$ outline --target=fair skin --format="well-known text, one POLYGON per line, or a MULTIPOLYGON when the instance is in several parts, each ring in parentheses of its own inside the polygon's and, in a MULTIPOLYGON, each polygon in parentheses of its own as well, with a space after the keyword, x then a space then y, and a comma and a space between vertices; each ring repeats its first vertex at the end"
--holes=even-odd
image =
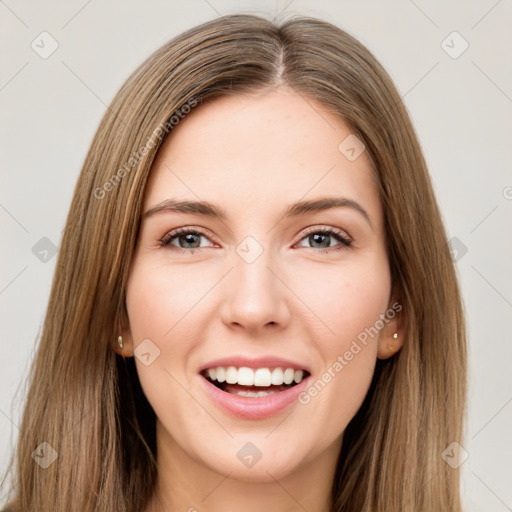
POLYGON ((377 358, 391 357, 404 340, 403 312, 388 321, 333 378, 332 366, 366 328, 373 327, 394 301, 386 252, 382 209, 366 152, 351 162, 337 147, 351 133, 346 124, 321 104, 282 86, 256 94, 224 97, 196 108, 175 127, 158 152, 145 192, 143 213, 170 198, 183 201, 206 201, 222 208, 227 216, 224 220, 204 215, 163 210, 143 218, 126 291, 128 318, 123 334, 123 356, 133 356, 138 345, 148 338, 161 353, 148 367, 135 357, 141 386, 157 417, 158 484, 156 494, 145 512, 188 510, 219 512, 229 510, 327 512, 331 507, 330 492, 344 430, 356 413, 368 390, 377 358), (331 381, 305 405, 296 400, 276 415, 255 419, 240 418, 222 409, 205 392, 198 369, 212 360, 237 355, 253 358, 271 355, 295 361, 309 367, 311 385, 331 367, 331 381), (357 203, 368 215, 349 205, 283 217, 284 210, 294 202, 341 196, 357 203), (250 235, 262 247, 260 256, 249 264, 236 249, 250 235), (262 456, 251 468, 242 463, 236 453, 249 442, 256 446, 262 456), (189 227, 202 232, 201 236, 180 234, 165 247, 158 242, 175 229, 189 227), (330 228, 352 242, 348 247, 334 237, 317 231, 330 228))

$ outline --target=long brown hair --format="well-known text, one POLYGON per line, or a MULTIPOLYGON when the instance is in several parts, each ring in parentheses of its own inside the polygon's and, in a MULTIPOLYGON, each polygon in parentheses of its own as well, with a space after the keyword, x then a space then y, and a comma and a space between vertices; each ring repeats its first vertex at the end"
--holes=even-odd
POLYGON ((155 416, 140 387, 133 359, 124 360, 114 352, 121 319, 126 318, 125 287, 138 232, 144 191, 150 168, 165 135, 188 106, 227 95, 249 93, 285 84, 333 109, 365 144, 380 187, 392 279, 407 315, 407 339, 400 353, 385 361, 378 361, 372 385, 360 410, 346 429, 333 488, 334 512, 460 511, 459 472, 444 462, 441 454, 450 443, 461 440, 466 388, 466 348, 463 312, 453 261, 425 162, 409 116, 387 72, 361 43, 339 28, 320 20, 304 17, 290 18, 279 26, 263 18, 250 15, 231 15, 200 25, 175 38, 154 53, 129 77, 108 108, 96 133, 78 179, 63 236, 44 325, 33 367, 15 456, 10 507, 11 512, 141 511, 148 502, 156 482, 155 416), (45 469, 31 455, 45 441, 56 451, 57 459, 45 469))

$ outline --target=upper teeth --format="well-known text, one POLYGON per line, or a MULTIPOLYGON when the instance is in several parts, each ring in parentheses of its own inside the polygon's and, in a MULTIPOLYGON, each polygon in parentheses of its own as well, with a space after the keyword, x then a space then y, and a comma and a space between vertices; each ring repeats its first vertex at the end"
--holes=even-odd
POLYGON ((288 384, 301 382, 304 374, 303 370, 295 370, 292 368, 275 368, 271 370, 270 368, 259 368, 255 370, 251 368, 245 367, 237 368, 233 366, 226 367, 221 367, 211 368, 206 371, 211 380, 216 380, 221 383, 225 381, 229 384, 237 384, 247 386, 264 386, 288 384))

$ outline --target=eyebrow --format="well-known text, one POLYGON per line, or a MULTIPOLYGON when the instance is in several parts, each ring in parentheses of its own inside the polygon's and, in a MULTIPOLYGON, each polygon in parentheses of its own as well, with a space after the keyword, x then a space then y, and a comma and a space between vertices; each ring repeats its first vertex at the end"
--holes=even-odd
MULTIPOLYGON (((348 198, 338 197, 327 197, 314 200, 297 202, 290 205, 285 209, 281 217, 294 217, 314 212, 324 211, 330 209, 340 207, 353 209, 361 214, 373 229, 370 217, 366 210, 357 202, 348 198)), ((218 206, 205 201, 182 201, 171 199, 167 199, 150 208, 143 214, 143 219, 160 212, 170 212, 196 214, 218 219, 222 220, 226 220, 228 216, 225 210, 218 206)))

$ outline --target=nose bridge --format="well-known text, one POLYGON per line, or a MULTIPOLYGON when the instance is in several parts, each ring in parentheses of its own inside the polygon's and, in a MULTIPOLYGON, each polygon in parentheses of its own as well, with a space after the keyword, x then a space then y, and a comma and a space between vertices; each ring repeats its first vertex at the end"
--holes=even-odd
POLYGON ((224 321, 229 324, 237 323, 250 329, 257 329, 268 324, 285 324, 289 319, 286 297, 287 289, 274 274, 279 272, 279 263, 270 249, 251 236, 248 236, 237 246, 233 258, 234 267, 230 278, 223 311, 224 321))

